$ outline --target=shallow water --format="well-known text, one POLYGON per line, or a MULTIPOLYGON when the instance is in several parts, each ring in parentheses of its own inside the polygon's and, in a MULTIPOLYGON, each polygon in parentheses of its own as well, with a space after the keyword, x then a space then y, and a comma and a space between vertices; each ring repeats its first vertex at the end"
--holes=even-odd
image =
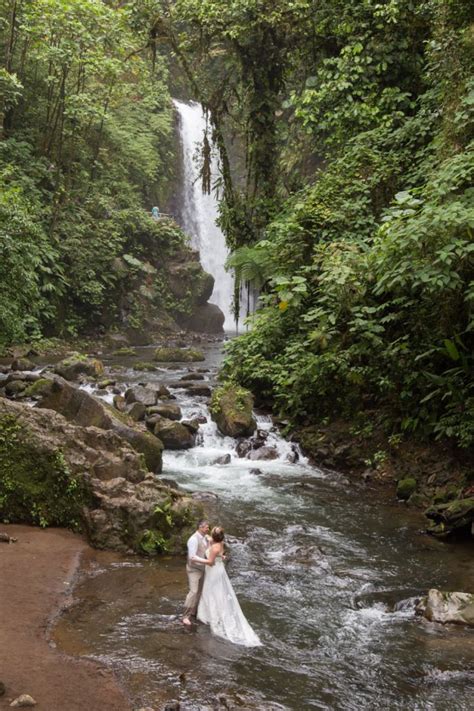
MULTIPOLYGON (((278 447, 277 461, 250 461, 236 457, 234 440, 219 436, 212 421, 201 427, 198 446, 185 452, 165 452, 163 475, 192 491, 213 491, 220 497, 212 519, 225 525, 231 543, 228 571, 245 613, 263 642, 263 648, 245 649, 212 637, 207 627, 200 624, 190 631, 182 627, 179 616, 187 587, 183 559, 164 558, 148 560, 92 551, 84 565, 89 573, 76 590, 76 602, 56 627, 55 640, 65 651, 102 660, 116 668, 130 692, 137 708, 146 704, 159 709, 165 699, 179 699, 185 710, 205 709, 217 704, 250 709, 471 709, 474 689, 474 633, 468 628, 430 624, 414 616, 415 599, 430 588, 474 591, 473 545, 446 545, 422 534, 423 517, 389 499, 385 493, 310 466, 302 457, 297 465, 286 461, 293 447, 272 430, 270 418, 260 417, 258 426, 269 431, 269 442, 278 447), (230 465, 212 463, 225 452, 233 455, 230 465)), ((126 368, 116 376, 122 382, 175 381, 188 370, 188 366, 143 374, 126 368)), ((185 416, 207 411, 205 399, 186 396, 183 390, 174 389, 185 416)), ((190 366, 210 368, 212 379, 221 357, 218 343, 207 346, 207 363, 190 366)), ((147 349, 141 349, 137 359, 147 361, 147 349)))

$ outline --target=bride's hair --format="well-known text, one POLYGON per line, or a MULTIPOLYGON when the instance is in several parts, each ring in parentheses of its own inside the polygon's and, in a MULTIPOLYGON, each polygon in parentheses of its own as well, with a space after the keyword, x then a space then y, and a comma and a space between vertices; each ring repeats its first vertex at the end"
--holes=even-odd
POLYGON ((224 539, 224 530, 221 526, 217 526, 212 529, 211 534, 213 541, 218 542, 222 542, 224 539))

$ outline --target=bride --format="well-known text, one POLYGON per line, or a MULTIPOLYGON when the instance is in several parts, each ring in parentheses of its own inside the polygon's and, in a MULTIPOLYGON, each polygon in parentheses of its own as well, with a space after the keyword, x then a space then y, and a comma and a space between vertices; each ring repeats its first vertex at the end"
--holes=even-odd
POLYGON ((223 559, 224 551, 224 530, 220 527, 214 527, 211 532, 211 544, 206 552, 206 559, 200 559, 206 566, 203 588, 196 617, 202 622, 210 625, 212 633, 233 643, 250 647, 261 646, 260 640, 247 621, 242 611, 226 571, 223 559))

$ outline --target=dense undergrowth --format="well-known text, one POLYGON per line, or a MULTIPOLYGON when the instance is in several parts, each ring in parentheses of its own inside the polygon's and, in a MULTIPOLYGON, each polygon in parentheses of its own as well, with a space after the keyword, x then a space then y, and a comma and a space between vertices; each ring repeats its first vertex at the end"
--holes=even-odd
POLYGON ((155 267, 184 245, 184 236, 170 220, 156 223, 148 216, 152 205, 162 206, 174 175, 173 112, 168 88, 166 63, 161 55, 152 56, 134 16, 132 3, 105 3, 100 0, 53 0, 28 2, 0 1, 0 54, 5 58, 0 77, 0 345, 50 334, 66 337, 125 319, 133 326, 140 324, 147 306, 170 306, 163 275, 155 267))
POLYGON ((313 14, 312 37, 293 34, 295 47, 287 66, 286 91, 279 94, 287 127, 280 126, 279 164, 282 178, 274 192, 274 214, 253 242, 239 246, 230 259, 240 281, 252 283, 261 293, 259 310, 250 318, 251 330, 228 345, 225 374, 251 389, 295 425, 329 421, 339 417, 374 423, 374 412, 389 436, 399 432, 452 440, 463 448, 474 445, 473 313, 474 299, 474 27, 469 3, 450 1, 411 3, 393 2, 324 3, 313 14), (305 169, 303 185, 287 188, 304 152, 313 154, 313 169, 305 169), (318 45, 310 62, 308 42, 318 45))

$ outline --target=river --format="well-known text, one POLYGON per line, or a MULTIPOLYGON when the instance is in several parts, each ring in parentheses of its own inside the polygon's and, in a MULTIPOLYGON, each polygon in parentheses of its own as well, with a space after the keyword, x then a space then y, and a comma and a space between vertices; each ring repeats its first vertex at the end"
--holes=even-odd
MULTIPOLYGON (((189 632, 179 620, 186 589, 184 558, 143 559, 93 551, 83 563, 84 576, 76 589, 74 603, 60 620, 54 632, 55 643, 66 652, 100 660, 114 668, 131 694, 134 709, 145 705, 160 710, 166 701, 179 699, 182 709, 193 711, 216 708, 279 709, 471 709, 474 689, 474 633, 463 627, 434 625, 414 616, 415 599, 430 588, 474 591, 473 546, 468 544, 452 546, 422 534, 423 516, 394 501, 390 493, 312 466, 303 457, 293 465, 286 459, 292 448, 273 429, 270 418, 259 415, 259 427, 268 430, 268 441, 278 447, 278 460, 254 462, 236 457, 234 440, 219 435, 212 421, 202 427, 196 448, 181 452, 165 452, 163 474, 190 491, 212 491, 219 497, 210 519, 225 526, 230 544, 228 571, 245 613, 263 642, 263 648, 244 649, 213 637, 205 625, 197 625, 189 632), (232 458, 229 465, 214 464, 215 459, 228 452, 232 458)), ((134 359, 120 359, 125 368, 114 375, 122 384, 154 379, 172 383, 188 371, 188 367, 171 366, 145 376, 129 368, 134 359)), ((191 397, 174 388, 185 417, 198 412, 209 416, 205 398, 191 397)), ((221 358, 221 344, 210 343, 205 349, 207 376, 213 381, 221 358)), ((137 360, 150 360, 150 351, 137 349, 137 360)), ((104 361, 112 370, 118 359, 112 357, 104 361)))

